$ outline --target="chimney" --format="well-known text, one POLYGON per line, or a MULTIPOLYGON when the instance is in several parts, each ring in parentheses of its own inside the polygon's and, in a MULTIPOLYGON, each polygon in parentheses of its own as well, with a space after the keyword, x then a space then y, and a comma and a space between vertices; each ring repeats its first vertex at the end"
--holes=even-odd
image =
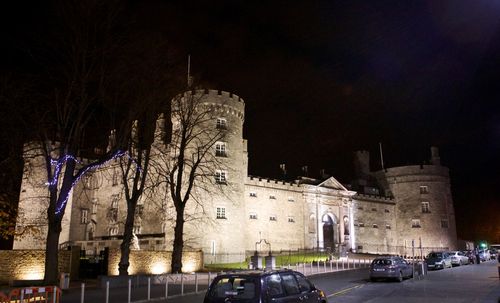
POLYGON ((441 165, 440 162, 439 151, 438 147, 431 146, 431 159, 430 161, 432 165, 437 165, 437 166, 441 165))

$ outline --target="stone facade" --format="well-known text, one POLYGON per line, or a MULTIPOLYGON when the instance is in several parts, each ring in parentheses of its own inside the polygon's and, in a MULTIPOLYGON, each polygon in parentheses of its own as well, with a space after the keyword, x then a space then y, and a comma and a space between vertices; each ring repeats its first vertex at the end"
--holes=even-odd
MULTIPOLYGON (((350 185, 343 185, 333 177, 318 180, 303 177, 291 182, 248 176, 247 141, 243 139, 244 101, 233 93, 208 90, 189 93, 202 100, 202 106, 213 109, 211 120, 200 126, 205 129, 217 129, 223 126, 225 137, 215 143, 211 157, 215 157, 219 166, 213 170, 224 171, 224 182, 208 191, 195 190, 196 197, 186 208, 185 249, 203 250, 205 262, 219 262, 222 253, 224 262, 240 261, 253 251, 310 249, 317 248, 339 252, 356 251, 375 253, 409 254, 408 248, 421 245, 427 249, 452 249, 456 247, 456 232, 448 169, 440 165, 437 149, 432 149, 432 165, 396 167, 374 172, 369 170, 369 152, 356 152, 355 163, 356 178, 350 185)), ((120 242, 126 210, 117 163, 112 162, 86 176, 74 189, 66 211, 60 242, 64 245, 78 245, 89 254, 94 254, 106 247, 117 248, 120 242)), ((137 216, 135 233, 142 250, 171 250, 175 212, 168 194, 160 190, 143 194, 137 216)), ((47 194, 43 179, 43 166, 37 165, 37 157, 26 157, 26 166, 20 198, 20 215, 17 228, 37 222, 43 230, 47 194)), ((43 246, 43 237, 37 238, 15 238, 15 250, 43 246)), ((174 150, 159 139, 155 144, 156 149, 174 150)), ((156 132, 162 135, 164 122, 160 116, 156 132)), ((173 119, 173 133, 178 127, 173 119)))

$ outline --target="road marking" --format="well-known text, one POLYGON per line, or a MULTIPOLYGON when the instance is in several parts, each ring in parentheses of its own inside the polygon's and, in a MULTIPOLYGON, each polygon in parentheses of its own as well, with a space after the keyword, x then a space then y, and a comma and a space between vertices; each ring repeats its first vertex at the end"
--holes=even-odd
POLYGON ((327 296, 327 298, 334 297, 332 296, 337 296, 345 293, 351 290, 362 287, 363 285, 364 284, 359 284, 361 285, 358 285, 344 289, 327 296))

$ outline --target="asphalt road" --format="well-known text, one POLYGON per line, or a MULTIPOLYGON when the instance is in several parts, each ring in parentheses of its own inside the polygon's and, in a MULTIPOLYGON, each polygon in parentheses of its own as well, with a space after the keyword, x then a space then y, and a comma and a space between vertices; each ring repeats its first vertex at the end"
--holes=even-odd
MULTIPOLYGON (((308 277, 318 288, 323 290, 327 295, 330 303, 379 302, 423 302, 427 303, 468 302, 483 302, 500 303, 500 282, 498 268, 499 263, 495 261, 489 261, 478 265, 467 265, 444 270, 430 271, 423 279, 409 279, 400 283, 391 281, 369 282, 367 269, 358 269, 312 275, 308 277)), ((150 302, 189 303, 203 303, 204 290, 200 289, 199 294, 169 297, 168 300, 161 298, 150 302)), ((120 289, 118 294, 111 296, 110 303, 127 302, 127 289, 120 289)), ((84 302, 105 302, 103 294, 94 294, 88 293, 84 302)), ((80 302, 78 293, 63 295, 62 302, 75 303, 80 302)), ((145 298, 145 294, 138 293, 138 288, 133 295, 132 302, 145 298)))

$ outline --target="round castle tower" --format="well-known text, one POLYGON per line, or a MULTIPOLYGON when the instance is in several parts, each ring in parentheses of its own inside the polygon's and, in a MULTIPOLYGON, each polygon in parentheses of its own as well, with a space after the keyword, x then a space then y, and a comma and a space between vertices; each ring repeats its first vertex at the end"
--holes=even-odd
POLYGON ((431 147, 431 165, 418 165, 395 167, 376 172, 374 174, 379 183, 383 186, 386 193, 391 193, 396 199, 396 225, 398 244, 401 254, 411 254, 412 242, 417 249, 421 244, 425 253, 434 250, 450 250, 457 249, 457 239, 454 206, 451 193, 449 172, 448 168, 441 166, 437 147, 431 147))
MULTIPOLYGON (((207 121, 195 126, 220 137, 215 141, 208 157, 212 159, 208 165, 213 171, 215 182, 214 186, 208 191, 198 191, 201 197, 198 201, 203 205, 199 205, 193 200, 189 201, 186 212, 200 219, 186 222, 185 232, 186 246, 196 249, 201 248, 204 252, 206 262, 210 262, 216 254, 226 253, 234 259, 216 260, 220 262, 241 261, 242 256, 237 253, 245 250, 244 237, 236 232, 243 218, 245 218, 244 207, 244 181, 247 175, 247 166, 248 160, 245 143, 243 139, 244 107, 244 101, 238 96, 228 92, 213 90, 192 90, 181 95, 181 102, 190 102, 188 98, 195 100, 197 106, 207 113, 207 121)), ((173 133, 175 131, 176 123, 172 114, 173 133)))

